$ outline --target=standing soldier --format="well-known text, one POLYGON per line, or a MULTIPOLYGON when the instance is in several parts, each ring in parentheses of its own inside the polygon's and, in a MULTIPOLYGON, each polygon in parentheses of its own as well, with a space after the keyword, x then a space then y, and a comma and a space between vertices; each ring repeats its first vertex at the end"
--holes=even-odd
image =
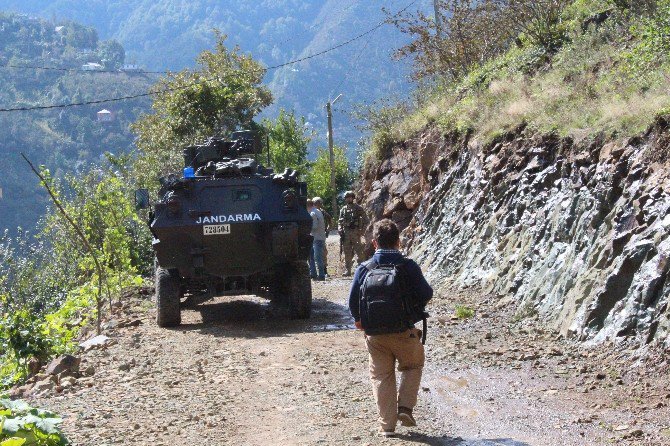
POLYGON ((345 271, 343 276, 350 276, 352 263, 354 254, 356 255, 358 263, 364 262, 364 244, 360 241, 364 231, 368 224, 368 218, 363 208, 354 202, 355 195, 353 191, 346 191, 344 197, 346 202, 345 206, 341 209, 338 224, 338 229, 345 258, 345 271))
MULTIPOLYGON (((322 212, 325 222, 326 238, 332 228, 332 218, 330 214, 323 208, 323 201, 321 197, 314 197, 313 200, 315 206, 322 212)), ((328 269, 328 255, 327 244, 324 244, 323 254, 325 275, 329 278, 328 269)))

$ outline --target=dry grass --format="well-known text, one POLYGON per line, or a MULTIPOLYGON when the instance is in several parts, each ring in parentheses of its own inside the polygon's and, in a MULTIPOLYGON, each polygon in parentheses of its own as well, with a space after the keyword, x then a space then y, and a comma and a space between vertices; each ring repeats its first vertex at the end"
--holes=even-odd
MULTIPOLYGON (((670 108, 670 78, 668 66, 660 64, 640 77, 629 75, 622 69, 621 48, 609 38, 595 32, 578 37, 554 56, 551 66, 540 71, 531 77, 498 61, 498 66, 481 76, 472 75, 463 83, 449 92, 439 94, 397 126, 392 137, 401 140, 423 129, 426 125, 435 123, 445 131, 471 129, 477 139, 484 141, 524 123, 539 132, 551 132, 580 139, 603 133, 610 136, 631 136, 639 133, 649 126, 660 111, 670 108), (473 79, 488 78, 488 83, 478 88, 473 79)), ((524 56, 516 49, 504 57, 513 61, 524 56)))

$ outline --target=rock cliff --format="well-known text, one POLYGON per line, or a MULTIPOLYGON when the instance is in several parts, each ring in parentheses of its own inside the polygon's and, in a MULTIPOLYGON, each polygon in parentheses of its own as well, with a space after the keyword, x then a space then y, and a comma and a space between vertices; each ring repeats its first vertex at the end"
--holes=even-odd
POLYGON ((487 144, 481 144, 466 135, 444 134, 433 128, 390 149, 382 161, 368 161, 358 184, 358 197, 375 218, 390 217, 402 226, 404 245, 439 287, 479 287, 487 294, 497 295, 501 305, 515 305, 518 317, 539 317, 564 335, 593 343, 624 338, 638 340, 642 343, 663 342, 670 344, 670 313, 668 309, 670 257, 670 171, 668 167, 670 140, 667 121, 660 119, 643 135, 622 141, 599 139, 585 143, 549 135, 537 135, 522 127, 487 144))

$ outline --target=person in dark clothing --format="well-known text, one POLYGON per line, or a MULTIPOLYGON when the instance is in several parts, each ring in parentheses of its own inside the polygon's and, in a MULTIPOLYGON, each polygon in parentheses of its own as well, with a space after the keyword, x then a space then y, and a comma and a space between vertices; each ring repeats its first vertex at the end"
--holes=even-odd
MULTIPOLYGON (((369 354, 369 367, 373 390, 379 414, 380 432, 382 436, 393 436, 398 420, 404 426, 417 426, 412 411, 416 404, 425 358, 424 348, 421 342, 421 330, 416 329, 411 321, 408 321, 406 330, 398 333, 379 334, 371 335, 366 333, 366 344, 369 354), (399 389, 396 385, 395 367, 396 361, 401 375, 399 389)), ((397 265, 401 263, 407 282, 407 292, 412 294, 406 298, 414 307, 423 309, 433 295, 433 290, 426 280, 419 266, 413 260, 405 258, 399 250, 400 244, 398 227, 392 220, 384 219, 374 225, 373 244, 376 250, 372 259, 378 265, 397 265)), ((364 330, 361 320, 360 307, 362 288, 369 270, 363 263, 356 269, 352 283, 349 299, 349 308, 358 329, 364 330)))

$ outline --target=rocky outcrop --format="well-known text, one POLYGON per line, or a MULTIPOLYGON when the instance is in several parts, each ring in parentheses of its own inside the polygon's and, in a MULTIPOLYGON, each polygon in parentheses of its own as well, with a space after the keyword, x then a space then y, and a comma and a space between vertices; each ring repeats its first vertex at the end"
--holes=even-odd
POLYGON ((661 120, 643 136, 622 141, 597 140, 586 144, 550 135, 539 136, 521 128, 483 146, 465 135, 443 135, 431 128, 415 139, 392 148, 388 157, 380 162, 368 162, 358 186, 359 197, 375 218, 390 217, 402 225, 405 245, 435 283, 445 286, 480 287, 487 293, 497 295, 502 304, 515 304, 519 317, 538 316, 565 335, 592 342, 634 337, 645 343, 670 341, 669 282, 670 258, 670 178, 667 123, 661 120))
MULTIPOLYGON (((416 212, 434 185, 432 180, 435 167, 440 165, 437 157, 444 157, 450 149, 460 146, 466 140, 455 137, 448 139, 433 129, 425 132, 419 139, 405 142, 392 148, 387 157, 382 160, 368 159, 357 184, 357 196, 362 205, 373 215, 372 222, 382 218, 391 218, 403 229, 408 228, 416 212)), ((367 236, 369 241, 371 227, 369 227, 367 236)))

